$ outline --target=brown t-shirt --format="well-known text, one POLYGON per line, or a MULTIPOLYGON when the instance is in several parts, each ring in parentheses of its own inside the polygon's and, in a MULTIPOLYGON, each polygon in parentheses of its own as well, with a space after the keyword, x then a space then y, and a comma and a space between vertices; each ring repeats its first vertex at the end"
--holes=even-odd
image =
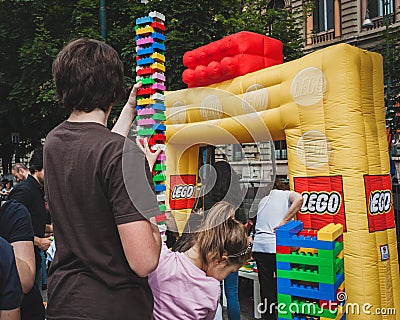
POLYGON ((131 270, 125 257, 116 225, 141 220, 159 214, 158 204, 152 187, 151 174, 144 154, 132 141, 110 131, 100 124, 88 122, 80 123, 66 121, 50 132, 47 136, 44 149, 45 189, 54 227, 56 254, 49 273, 47 320, 104 319, 152 319, 153 297, 147 278, 140 278, 131 270))

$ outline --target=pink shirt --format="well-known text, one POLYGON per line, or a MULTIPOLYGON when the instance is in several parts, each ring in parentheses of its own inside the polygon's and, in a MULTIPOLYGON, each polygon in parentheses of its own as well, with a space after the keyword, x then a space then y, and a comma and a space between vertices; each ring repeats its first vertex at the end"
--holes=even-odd
POLYGON ((187 320, 214 319, 220 295, 220 282, 212 277, 207 277, 204 271, 195 266, 191 261, 184 253, 172 252, 163 244, 157 269, 150 274, 148 278, 154 297, 154 312, 153 319, 160 320, 165 320, 178 319, 187 320))

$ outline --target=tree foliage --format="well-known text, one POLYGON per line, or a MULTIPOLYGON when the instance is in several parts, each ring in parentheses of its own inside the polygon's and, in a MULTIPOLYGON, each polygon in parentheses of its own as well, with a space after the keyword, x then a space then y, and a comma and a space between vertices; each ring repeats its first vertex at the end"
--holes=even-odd
MULTIPOLYGON (((0 13, 7 18, 0 21, 0 151, 5 173, 17 146, 11 143, 11 132, 18 132, 21 138, 18 147, 19 154, 23 155, 39 144, 49 131, 67 117, 54 99, 55 88, 51 73, 52 61, 63 46, 73 39, 80 37, 100 39, 99 30, 99 2, 91 0, 0 0, 0 13)), ((166 15, 167 33, 166 48, 167 86, 170 91, 185 87, 180 79, 183 71, 182 57, 185 52, 219 39, 227 35, 243 30, 258 32, 280 39, 284 42, 285 59, 290 60, 298 57, 304 44, 298 23, 303 23, 302 13, 270 7, 269 0, 209 0, 199 1, 181 0, 175 1, 153 0, 144 5, 137 1, 114 0, 106 1, 107 31, 107 42, 118 51, 124 63, 126 85, 128 89, 134 82, 135 71, 135 41, 134 28, 136 18, 146 16, 148 12, 156 10, 166 15)), ((119 107, 113 109, 110 121, 115 120, 119 107)))
MULTIPOLYGON (((388 124, 391 128, 393 133, 399 137, 400 133, 396 131, 400 130, 400 49, 399 45, 400 41, 400 29, 393 27, 389 27, 387 31, 384 32, 385 46, 380 52, 384 58, 384 64, 385 86, 386 91, 385 98, 385 102, 387 113, 387 120, 388 124)), ((398 143, 400 139, 398 137, 396 143, 398 143)))

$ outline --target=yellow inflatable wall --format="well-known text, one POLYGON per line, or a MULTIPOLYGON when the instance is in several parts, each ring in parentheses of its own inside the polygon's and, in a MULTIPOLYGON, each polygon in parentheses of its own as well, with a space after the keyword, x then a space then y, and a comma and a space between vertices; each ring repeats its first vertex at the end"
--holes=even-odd
MULTIPOLYGON (((394 308, 400 306, 399 270, 389 168, 388 148, 386 139, 382 61, 381 56, 344 44, 340 44, 310 54, 300 59, 262 70, 208 87, 187 89, 169 93, 166 98, 167 114, 167 174, 171 183, 171 191, 178 185, 194 183, 198 168, 198 145, 203 144, 223 144, 265 141, 268 129, 274 140, 287 139, 290 187, 303 194, 306 200, 298 216, 304 223, 306 227, 317 228, 330 222, 339 222, 344 225, 345 265, 345 275, 347 303, 358 303, 362 311, 348 314, 348 319, 398 319, 398 315, 378 315, 378 308, 394 308), (367 308, 371 314, 365 313, 362 309, 365 304, 372 306, 367 308)), ((188 192, 178 192, 170 202, 181 225, 186 219, 194 194, 186 199, 186 205, 182 202, 188 192)))

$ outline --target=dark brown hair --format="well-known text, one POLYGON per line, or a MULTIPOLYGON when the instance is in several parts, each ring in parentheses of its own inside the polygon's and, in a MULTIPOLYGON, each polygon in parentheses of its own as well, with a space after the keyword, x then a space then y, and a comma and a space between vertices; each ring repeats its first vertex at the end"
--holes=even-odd
POLYGON ((86 112, 90 112, 98 108, 106 112, 110 106, 118 102, 124 94, 123 81, 123 65, 117 53, 112 47, 105 43, 100 41, 88 39, 78 39, 71 42, 60 51, 53 63, 52 68, 53 76, 56 84, 57 96, 63 106, 71 112, 75 110, 86 112))
POLYGON ((207 216, 200 227, 200 231, 195 236, 195 243, 198 247, 200 256, 204 265, 208 266, 212 259, 220 258, 224 255, 227 256, 234 255, 234 257, 228 257, 228 265, 242 265, 250 255, 248 248, 247 234, 245 226, 234 218, 235 208, 227 202, 222 201, 215 204, 210 210, 207 216))

